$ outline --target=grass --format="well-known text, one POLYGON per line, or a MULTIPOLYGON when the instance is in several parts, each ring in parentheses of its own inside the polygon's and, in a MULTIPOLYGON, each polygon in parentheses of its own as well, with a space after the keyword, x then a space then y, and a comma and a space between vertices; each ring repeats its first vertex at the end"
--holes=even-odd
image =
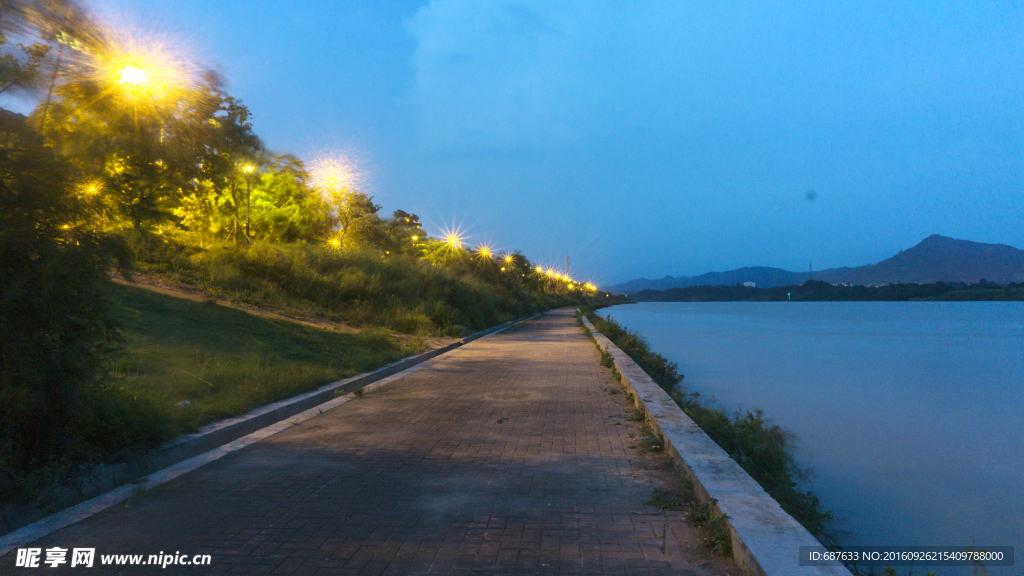
POLYGON ((182 282, 235 302, 282 307, 359 326, 379 326, 404 333, 460 336, 540 311, 595 300, 581 292, 537 282, 495 269, 464 254, 441 263, 411 256, 383 255, 374 250, 340 251, 317 245, 256 243, 250 247, 240 246, 203 249, 152 236, 130 235, 126 237, 140 269, 182 282))
POLYGON ((704 528, 706 535, 702 542, 703 546, 722 556, 729 556, 732 552, 732 545, 731 536, 727 523, 728 516, 714 512, 716 500, 702 501, 697 498, 692 481, 682 472, 677 470, 674 474, 676 482, 671 490, 655 490, 645 503, 663 510, 683 511, 687 520, 696 526, 704 528))
POLYGON ((128 286, 114 285, 109 288, 115 318, 121 323, 124 340, 119 350, 112 355, 109 385, 144 401, 154 407, 169 434, 189 430, 220 419, 241 414, 256 407, 316 388, 332 381, 370 370, 402 358, 415 350, 404 349, 382 330, 367 330, 357 333, 334 332, 252 315, 232 309, 175 298, 128 286))
POLYGON ((650 423, 646 422, 640 430, 641 438, 639 444, 642 450, 647 451, 664 451, 664 439, 662 435, 656 433, 650 423))
MULTIPOLYGON (((678 366, 661 355, 651 350, 645 339, 636 331, 630 331, 608 318, 602 318, 595 313, 593 307, 581 306, 580 310, 594 326, 596 330, 609 339, 624 352, 666 391, 671 391, 677 384, 683 380, 684 376, 678 373, 678 366)), ((612 359, 610 355, 605 359, 606 352, 602 352, 602 365, 614 367, 612 359)))

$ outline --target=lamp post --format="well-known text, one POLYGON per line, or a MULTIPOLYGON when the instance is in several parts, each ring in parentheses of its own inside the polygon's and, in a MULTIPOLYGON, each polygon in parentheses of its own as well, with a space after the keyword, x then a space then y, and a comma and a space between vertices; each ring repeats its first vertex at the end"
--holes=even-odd
POLYGON ((247 191, 246 206, 246 219, 245 232, 247 245, 251 243, 250 230, 251 194, 251 175, 255 169, 252 165, 247 165, 242 168, 246 174, 246 187, 247 191))

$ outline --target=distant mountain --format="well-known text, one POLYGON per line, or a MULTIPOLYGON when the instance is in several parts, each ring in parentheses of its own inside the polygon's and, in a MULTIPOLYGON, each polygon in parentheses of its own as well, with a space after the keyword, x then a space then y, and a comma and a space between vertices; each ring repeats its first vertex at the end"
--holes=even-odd
POLYGON ((723 272, 714 272, 692 277, 666 277, 659 280, 638 279, 602 288, 608 292, 632 294, 644 290, 665 290, 669 288, 709 285, 731 285, 753 282, 759 287, 772 287, 801 284, 811 279, 837 284, 872 285, 899 283, 911 283, 958 282, 975 283, 983 279, 996 283, 1024 282, 1024 251, 1004 244, 987 244, 932 235, 915 246, 878 263, 864 266, 827 269, 815 272, 794 272, 768 267, 749 267, 723 272))

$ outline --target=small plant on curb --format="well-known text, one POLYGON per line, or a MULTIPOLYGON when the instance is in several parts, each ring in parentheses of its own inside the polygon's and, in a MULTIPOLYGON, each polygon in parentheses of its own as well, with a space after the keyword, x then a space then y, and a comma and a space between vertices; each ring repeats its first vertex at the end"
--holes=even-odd
POLYGON ((708 530, 708 537, 704 539, 703 545, 718 554, 726 556, 732 553, 731 536, 726 522, 728 516, 714 512, 714 506, 718 501, 713 498, 708 501, 695 502, 686 511, 686 518, 697 526, 702 526, 708 530))
POLYGON ((639 444, 645 451, 660 451, 664 450, 664 439, 662 435, 656 433, 648 422, 642 427, 641 432, 642 438, 639 444))
POLYGON ((361 386, 356 386, 352 391, 354 398, 359 399, 363 397, 365 392, 364 388, 361 386))
MULTIPOLYGON (((631 421, 640 422, 645 421, 646 417, 646 412, 643 407, 635 408, 628 418, 631 421)), ((628 399, 632 400, 632 398, 627 397, 628 399)))
POLYGON ((661 490, 655 490, 652 494, 650 498, 644 502, 644 504, 654 506, 662 510, 673 510, 677 511, 684 510, 686 506, 690 503, 689 499, 679 493, 661 490))

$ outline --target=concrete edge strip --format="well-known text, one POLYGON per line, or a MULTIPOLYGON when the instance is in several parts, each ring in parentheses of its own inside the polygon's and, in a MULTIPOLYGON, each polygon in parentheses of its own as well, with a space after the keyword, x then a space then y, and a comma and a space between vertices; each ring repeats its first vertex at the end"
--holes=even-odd
MULTIPOLYGON (((150 488, 168 482, 194 470, 337 407, 354 398, 353 392, 348 392, 343 396, 338 396, 298 413, 287 416, 269 425, 203 453, 181 461, 146 476, 136 483, 125 485, 51 515, 0 537, 0 558, 19 547, 26 545, 68 526, 75 524, 111 507, 126 501, 150 488)), ((540 316, 544 312, 518 319, 478 333, 445 347, 444 352, 438 354, 424 353, 413 358, 422 358, 407 369, 377 379, 365 386, 365 390, 371 391, 382 387, 421 369, 424 362, 453 351, 470 342, 505 331, 514 325, 540 316)), ((331 390, 338 388, 352 378, 327 385, 340 384, 331 390)), ((308 397, 307 393, 295 397, 300 398, 308 397)), ((368 375, 361 375, 353 378, 359 379, 368 375)), ((386 366, 378 371, 390 368, 386 366)))
POLYGON ((772 576, 793 574, 821 576, 850 576, 850 572, 841 566, 798 566, 799 546, 822 546, 808 531, 786 512, 757 483, 696 425, 664 390, 631 359, 593 326, 584 315, 583 322, 602 350, 611 355, 625 387, 633 393, 635 405, 645 410, 656 432, 664 438, 665 450, 683 469, 692 481, 698 496, 705 501, 715 499, 718 513, 726 514, 733 547, 733 558, 747 575, 772 576))

